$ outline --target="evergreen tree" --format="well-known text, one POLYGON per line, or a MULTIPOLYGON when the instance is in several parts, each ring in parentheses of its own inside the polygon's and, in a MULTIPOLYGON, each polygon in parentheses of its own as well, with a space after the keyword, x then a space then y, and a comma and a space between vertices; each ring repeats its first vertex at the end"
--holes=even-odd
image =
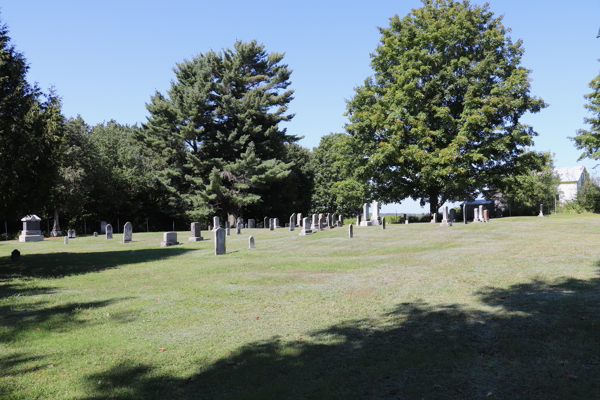
POLYGON ((590 103, 583 106, 594 115, 593 116, 584 118, 584 123, 591 125, 589 130, 579 129, 575 137, 570 137, 571 140, 574 140, 576 148, 580 150, 584 150, 579 159, 580 160, 587 158, 598 160, 600 159, 600 74, 589 83, 589 87, 594 91, 584 96, 590 103))
POLYGON ((293 165, 285 162, 286 144, 300 140, 295 136, 286 134, 286 128, 279 128, 279 123, 291 120, 294 116, 286 113, 294 91, 288 89, 291 70, 284 64, 280 64, 284 54, 266 52, 263 45, 237 41, 232 49, 225 49, 219 53, 211 51, 177 64, 174 70, 176 76, 166 97, 157 92, 147 106, 150 116, 143 132, 149 151, 162 158, 169 167, 158 175, 162 184, 171 189, 174 196, 180 194, 187 204, 190 216, 195 219, 215 214, 223 216, 250 214, 253 206, 262 205, 264 210, 269 207, 268 199, 279 184, 288 177, 293 165))
POLYGON ((32 85, 27 82, 26 75, 29 68, 24 57, 11 43, 7 26, 0 22, 0 171, 0 218, 12 219, 21 217, 25 214, 39 213, 47 201, 56 178, 58 169, 58 155, 64 133, 64 119, 61 113, 61 104, 59 98, 52 89, 48 95, 44 95, 37 85, 32 85))
POLYGON ((372 64, 376 76, 367 79, 346 106, 350 122, 347 129, 366 164, 357 171, 372 184, 373 196, 383 202, 399 202, 408 197, 430 204, 432 214, 447 201, 455 201, 473 198, 484 188, 499 185, 506 176, 517 175, 533 167, 526 163, 531 157, 520 159, 537 134, 531 127, 518 122, 525 112, 537 112, 546 105, 543 101, 530 95, 529 71, 520 65, 523 50, 521 41, 513 43, 499 18, 494 17, 488 6, 473 6, 469 1, 423 0, 424 6, 414 10, 404 18, 392 17, 388 28, 380 28, 381 42, 372 56, 372 64))

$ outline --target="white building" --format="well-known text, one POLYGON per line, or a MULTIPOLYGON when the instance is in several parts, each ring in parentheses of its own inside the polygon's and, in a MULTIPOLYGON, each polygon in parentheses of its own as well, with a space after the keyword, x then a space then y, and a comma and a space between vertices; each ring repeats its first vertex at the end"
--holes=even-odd
POLYGON ((560 204, 562 204, 575 200, 578 190, 583 187, 584 183, 585 175, 586 170, 584 166, 578 166, 574 167, 555 168, 554 172, 560 177, 560 183, 557 189, 560 204))

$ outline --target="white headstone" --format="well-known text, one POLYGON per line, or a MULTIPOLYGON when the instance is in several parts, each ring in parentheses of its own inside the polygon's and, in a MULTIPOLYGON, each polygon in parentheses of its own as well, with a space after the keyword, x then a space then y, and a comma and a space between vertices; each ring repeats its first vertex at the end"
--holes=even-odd
POLYGON ((165 232, 163 235, 163 240, 160 245, 162 246, 160 247, 166 247, 178 244, 177 237, 177 232, 165 232))
POLYGON ((132 228, 132 224, 129 222, 127 222, 124 226, 124 230, 123 243, 128 243, 132 241, 132 232, 133 234, 132 228))
POLYGON ((64 239, 64 243, 65 245, 68 244, 68 236, 65 236, 64 239))
POLYGON ((254 248, 256 247, 255 242, 255 240, 253 236, 249 236, 248 241, 248 248, 254 248))
MULTIPOLYGON (((312 234, 311 224, 309 223, 309 219, 310 218, 307 217, 303 218, 301 230, 300 235, 308 235, 312 234)), ((313 214, 313 220, 316 215, 313 214)))
POLYGON ((446 206, 444 206, 443 211, 443 218, 441 223, 440 226, 444 227, 448 226, 452 226, 452 222, 448 220, 448 207, 446 206))
POLYGON ((215 230, 220 227, 220 217, 216 216, 214 216, 213 219, 213 228, 211 229, 215 230))

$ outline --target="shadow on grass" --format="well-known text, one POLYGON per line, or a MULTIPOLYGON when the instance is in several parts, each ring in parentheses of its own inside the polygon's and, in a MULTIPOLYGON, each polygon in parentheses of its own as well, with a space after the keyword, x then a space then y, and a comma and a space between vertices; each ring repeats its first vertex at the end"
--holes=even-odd
MULTIPOLYGON (((191 251, 197 251, 197 249, 173 248, 165 249, 150 249, 98 252, 72 253, 67 252, 40 254, 23 255, 20 262, 12 262, 9 257, 0 258, 0 280, 27 277, 53 277, 57 278, 72 275, 101 271, 126 265, 162 260, 172 257, 181 255, 191 251)), ((0 297, 2 294, 2 288, 0 288, 0 297)))
POLYGON ((367 319, 353 320, 295 338, 277 337, 243 346, 233 355, 210 365, 199 365, 196 374, 183 378, 167 375, 151 366, 125 363, 87 377, 90 395, 86 399, 374 399, 581 399, 600 398, 600 278, 587 281, 572 279, 552 282, 536 281, 503 289, 487 287, 475 293, 483 305, 492 306, 487 311, 467 309, 457 304, 437 307, 422 303, 401 304, 392 312, 367 319))

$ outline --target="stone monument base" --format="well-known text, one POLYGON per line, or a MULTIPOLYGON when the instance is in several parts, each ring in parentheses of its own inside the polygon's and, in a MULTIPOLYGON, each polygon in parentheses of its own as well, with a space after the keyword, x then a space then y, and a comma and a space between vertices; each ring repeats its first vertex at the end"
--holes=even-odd
POLYGON ((452 226, 452 222, 450 221, 445 221, 443 220, 440 224, 441 228, 442 227, 452 226))
POLYGON ((372 221, 361 221, 360 224, 360 226, 371 226, 373 225, 372 221))
POLYGON ((202 237, 189 237, 188 241, 191 242, 203 241, 205 239, 202 237))
POLYGON ((20 235, 19 238, 19 242, 36 242, 45 240, 43 235, 20 235))
POLYGON ((302 236, 309 235, 313 233, 312 230, 302 230, 300 234, 298 235, 302 236))
POLYGON ((161 241, 160 244, 161 247, 167 247, 179 244, 179 242, 167 242, 161 241))

